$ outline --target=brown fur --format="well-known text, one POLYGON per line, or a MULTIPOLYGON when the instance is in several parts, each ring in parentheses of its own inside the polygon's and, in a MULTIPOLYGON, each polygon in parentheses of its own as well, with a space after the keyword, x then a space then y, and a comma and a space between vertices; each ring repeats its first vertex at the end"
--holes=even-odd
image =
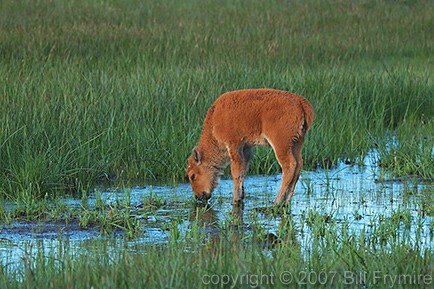
POLYGON ((280 189, 274 203, 279 204, 283 202, 289 203, 292 197, 295 185, 299 177, 303 161, 301 155, 301 151, 305 135, 312 125, 314 114, 313 107, 305 98, 289 92, 271 89, 248 89, 229 92, 221 95, 209 109, 204 122, 202 134, 198 143, 188 160, 186 172, 194 193, 199 198, 205 200, 209 199, 218 182, 219 176, 224 168, 231 162, 231 172, 234 184, 233 199, 233 204, 237 204, 243 200, 244 196, 243 182, 248 168, 248 164, 252 154, 252 148, 259 145, 266 146, 271 146, 282 169, 282 181, 280 189))

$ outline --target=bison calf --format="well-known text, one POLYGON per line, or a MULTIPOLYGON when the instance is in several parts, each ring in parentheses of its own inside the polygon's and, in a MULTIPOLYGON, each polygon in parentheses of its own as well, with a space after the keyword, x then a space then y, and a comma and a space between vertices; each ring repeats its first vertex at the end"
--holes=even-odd
POLYGON ((291 199, 302 168, 301 150, 306 133, 312 125, 314 114, 313 108, 309 102, 301 96, 289 92, 271 89, 247 89, 223 93, 208 110, 203 126, 203 130, 199 142, 188 159, 188 165, 186 171, 188 179, 197 198, 204 200, 209 199, 218 182, 223 169, 230 163, 234 187, 232 203, 237 205, 244 199, 244 191, 243 184, 254 145, 271 146, 282 169, 282 176, 281 187, 273 204, 289 203, 291 199))

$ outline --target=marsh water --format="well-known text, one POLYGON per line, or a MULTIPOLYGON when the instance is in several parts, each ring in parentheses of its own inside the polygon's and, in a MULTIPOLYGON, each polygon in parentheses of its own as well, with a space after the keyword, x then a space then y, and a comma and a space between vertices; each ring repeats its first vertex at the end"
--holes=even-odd
MULTIPOLYGON (((378 181, 380 170, 376 165, 377 157, 373 151, 365 160, 363 166, 353 166, 342 164, 330 170, 303 171, 295 190, 291 206, 291 216, 295 229, 295 237, 302 246, 307 247, 311 239, 309 229, 304 228, 306 221, 313 213, 337 224, 344 224, 357 236, 361 231, 368 235, 370 230, 386 219, 396 216, 401 224, 396 230, 403 230, 414 246, 429 248, 433 248, 433 217, 424 212, 423 204, 424 192, 432 190, 432 184, 425 184, 417 180, 399 181, 378 181)), ((268 213, 280 185, 281 175, 271 176, 248 176, 245 181, 246 199, 242 210, 234 210, 231 204, 232 182, 230 178, 223 178, 205 209, 199 214, 200 207, 193 205, 191 189, 189 185, 136 187, 124 189, 107 189, 100 191, 100 198, 107 204, 113 204, 128 198, 132 208, 142 208, 142 213, 132 217, 138 218, 142 224, 141 231, 137 236, 128 241, 129 244, 144 243, 164 245, 169 242, 171 232, 168 228, 175 226, 182 237, 190 230, 192 222, 200 221, 204 236, 223 235, 228 222, 233 222, 235 211, 239 225, 239 230, 248 235, 258 227, 266 234, 278 236, 279 224, 282 220, 282 216, 268 213), (161 204, 147 211, 144 207, 144 200, 155 199, 161 204)), ((77 251, 89 249, 89 241, 110 239, 114 244, 125 239, 125 232, 117 230, 110 234, 102 234, 97 227, 83 228, 77 223, 34 223, 15 221, 10 224, 2 224, 0 228, 0 260, 7 260, 9 266, 14 266, 23 260, 37 254, 52 254, 67 240, 69 246, 77 251)), ((79 199, 67 198, 62 200, 66 206, 79 207, 83 201, 79 199)), ((87 203, 90 208, 96 204, 95 193, 91 193, 87 203)))

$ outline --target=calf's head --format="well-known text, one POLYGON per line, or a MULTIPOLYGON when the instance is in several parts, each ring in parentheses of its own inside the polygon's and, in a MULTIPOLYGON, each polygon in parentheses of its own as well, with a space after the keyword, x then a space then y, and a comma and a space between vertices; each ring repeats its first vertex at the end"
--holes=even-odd
POLYGON ((188 159, 188 164, 186 170, 186 176, 191 185, 193 191, 197 198, 201 200, 207 200, 211 198, 211 194, 218 182, 218 173, 216 170, 209 166, 209 163, 203 159, 203 156, 196 147, 193 150, 191 155, 188 159))

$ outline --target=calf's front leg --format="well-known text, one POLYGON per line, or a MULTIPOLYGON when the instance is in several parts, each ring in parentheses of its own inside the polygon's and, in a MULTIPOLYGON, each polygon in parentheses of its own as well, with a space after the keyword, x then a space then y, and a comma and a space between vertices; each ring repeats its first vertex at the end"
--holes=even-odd
POLYGON ((250 155, 250 151, 246 158, 244 155, 244 148, 232 147, 232 149, 229 149, 229 153, 231 160, 231 173, 233 180, 234 188, 232 202, 233 205, 238 205, 242 203, 244 196, 244 178, 247 170, 248 164, 248 158, 250 155))

